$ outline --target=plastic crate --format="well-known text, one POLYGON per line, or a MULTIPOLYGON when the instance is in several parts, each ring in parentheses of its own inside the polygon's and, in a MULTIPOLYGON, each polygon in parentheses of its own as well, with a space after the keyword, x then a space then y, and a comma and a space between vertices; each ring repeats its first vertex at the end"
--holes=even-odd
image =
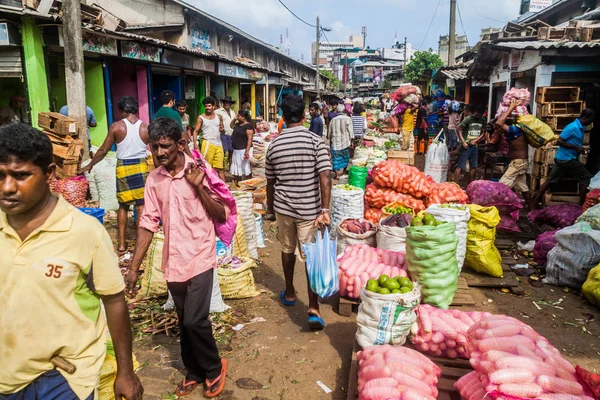
POLYGON ((89 215, 95 218, 102 224, 103 224, 103 219, 105 214, 105 210, 102 208, 77 208, 84 213, 89 215))

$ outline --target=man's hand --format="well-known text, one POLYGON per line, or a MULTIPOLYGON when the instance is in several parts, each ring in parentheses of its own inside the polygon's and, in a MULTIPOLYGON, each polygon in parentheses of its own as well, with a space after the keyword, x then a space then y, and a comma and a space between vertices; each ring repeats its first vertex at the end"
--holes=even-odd
POLYGON ((511 110, 517 109, 515 108, 518 107, 519 104, 518 101, 514 98, 513 98, 510 103, 509 108, 511 110))
POLYGON ((582 154, 584 151, 585 150, 584 147, 580 146, 577 146, 576 150, 578 154, 582 154))
POLYGON ((114 387, 115 398, 118 399, 124 398, 127 400, 142 400, 142 396, 144 391, 141 383, 137 375, 132 371, 122 372, 118 372, 115 380, 114 387))
POLYGON ((193 145, 194 150, 199 150, 198 142, 196 140, 195 142, 194 140, 193 145))
POLYGON ((190 184, 196 188, 200 188, 203 186, 202 183, 205 177, 205 172, 201 169, 197 167, 194 163, 188 163, 188 164, 185 170, 185 177, 190 184))
POLYGON ((139 274, 139 270, 135 270, 129 269, 128 273, 125 279, 126 287, 125 292, 127 296, 131 298, 135 296, 136 295, 137 287, 136 288, 139 274))
POLYGON ((475 139, 471 141, 470 140, 469 145, 473 146, 477 144, 478 140, 476 139, 475 139))
POLYGON ((90 164, 88 164, 88 165, 79 169, 76 174, 79 175, 84 175, 82 174, 91 172, 93 166, 90 164))
POLYGON ((322 212, 316 219, 314 223, 314 226, 320 228, 331 225, 331 221, 330 219, 329 212, 322 212))
POLYGON ((244 157, 245 160, 249 160, 250 156, 249 157, 249 153, 250 152, 246 151, 244 157))
POLYGON ((469 147, 468 143, 465 141, 462 142, 463 148, 468 149, 469 147))
POLYGON ((265 218, 267 221, 274 222, 276 221, 276 215, 273 213, 267 213, 265 216, 265 218))

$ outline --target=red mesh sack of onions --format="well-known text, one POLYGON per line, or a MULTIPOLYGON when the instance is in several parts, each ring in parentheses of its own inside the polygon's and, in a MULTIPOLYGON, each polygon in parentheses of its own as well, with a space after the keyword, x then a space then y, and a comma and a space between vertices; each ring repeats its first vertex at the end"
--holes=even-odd
POLYGON ((64 179, 55 179, 51 184, 51 190, 56 193, 62 195, 64 199, 74 206, 77 207, 86 207, 86 202, 88 187, 88 182, 84 176, 75 177, 64 179))
POLYGON ((358 380, 358 400, 435 400, 438 394, 437 385, 438 379, 441 375, 441 369, 425 356, 414 350, 403 347, 396 347, 389 345, 381 345, 377 346, 370 346, 357 353, 357 358, 359 363, 358 380))
POLYGON ((414 334, 411 339, 417 349, 423 352, 437 356, 442 356, 450 358, 469 358, 467 342, 466 338, 468 329, 475 323, 484 318, 491 316, 491 314, 486 312, 465 312, 458 310, 444 310, 425 304, 421 304, 418 310, 417 328, 413 330, 414 334))
POLYGON ((484 318, 472 326, 467 334, 470 350, 470 362, 485 390, 491 398, 513 400, 537 399, 542 400, 592 400, 585 392, 584 388, 577 380, 574 367, 562 357, 561 353, 531 327, 516 319, 501 315, 484 318))

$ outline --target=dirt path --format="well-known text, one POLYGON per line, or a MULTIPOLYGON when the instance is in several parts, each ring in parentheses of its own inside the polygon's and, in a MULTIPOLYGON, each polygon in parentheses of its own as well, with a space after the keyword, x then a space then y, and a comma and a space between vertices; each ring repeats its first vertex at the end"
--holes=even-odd
MULTIPOLYGON (((323 332, 315 333, 308 331, 306 319, 306 278, 299 264, 296 269, 296 282, 299 298, 295 307, 282 307, 278 295, 285 285, 280 263, 280 247, 275 238, 273 224, 265 223, 265 229, 267 248, 259 251, 263 263, 254 272, 257 285, 264 292, 257 298, 225 302, 233 308, 227 315, 228 325, 224 325, 220 337, 221 353, 230 363, 226 393, 219 398, 228 400, 323 399, 345 399, 352 345, 356 328, 355 316, 347 318, 339 316, 329 304, 323 304, 322 311, 327 327, 323 332), (319 380, 333 391, 328 395, 316 384, 319 380), (233 332, 230 325, 245 324, 239 332, 233 332), (249 323, 256 317, 264 318, 264 322, 249 323)), ((600 374, 600 310, 587 303, 577 294, 552 286, 535 288, 524 282, 525 296, 516 296, 496 290, 471 288, 477 309, 496 313, 504 313, 523 320, 549 339, 572 362, 600 374), (556 303, 553 307, 539 302, 556 303), (532 302, 539 303, 540 311, 532 302)), ((145 399, 174 399, 173 387, 182 379, 178 337, 140 335, 134 346, 134 351, 142 367, 139 372, 145 388, 145 399)), ((202 398, 201 391, 187 397, 194 400, 202 398)))

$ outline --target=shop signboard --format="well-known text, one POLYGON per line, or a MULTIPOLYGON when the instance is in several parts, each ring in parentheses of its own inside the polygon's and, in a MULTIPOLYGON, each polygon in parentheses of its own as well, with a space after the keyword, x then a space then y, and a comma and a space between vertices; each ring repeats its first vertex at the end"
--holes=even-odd
POLYGON ((192 68, 192 57, 188 55, 179 53, 166 49, 162 51, 161 60, 163 64, 164 64, 182 67, 185 68, 192 68))
POLYGON ((191 25, 190 33, 191 39, 191 45, 193 49, 204 50, 211 50, 210 31, 204 29, 200 27, 195 23, 191 25))
POLYGON ((248 73, 248 78, 252 80, 260 81, 263 80, 264 76, 265 76, 263 72, 258 71, 254 70, 249 70, 248 73))
POLYGON ((83 43, 83 51, 93 52, 98 53, 117 56, 117 39, 111 38, 104 36, 98 36, 87 32, 83 32, 82 39, 83 43))
POLYGON ((193 60, 193 69, 203 71, 215 73, 216 71, 216 66, 215 62, 201 58, 197 57, 196 56, 193 60))
POLYGON ((218 67, 218 74, 222 76, 235 78, 242 79, 249 79, 248 73, 248 69, 244 67, 219 62, 218 67))
POLYGON ((135 59, 153 62, 160 63, 161 59, 161 49, 153 46, 136 42, 128 41, 121 41, 121 53, 122 57, 135 59))
POLYGON ((530 3, 529 7, 529 11, 535 13, 543 10, 551 5, 553 1, 551 0, 531 0, 530 3))

